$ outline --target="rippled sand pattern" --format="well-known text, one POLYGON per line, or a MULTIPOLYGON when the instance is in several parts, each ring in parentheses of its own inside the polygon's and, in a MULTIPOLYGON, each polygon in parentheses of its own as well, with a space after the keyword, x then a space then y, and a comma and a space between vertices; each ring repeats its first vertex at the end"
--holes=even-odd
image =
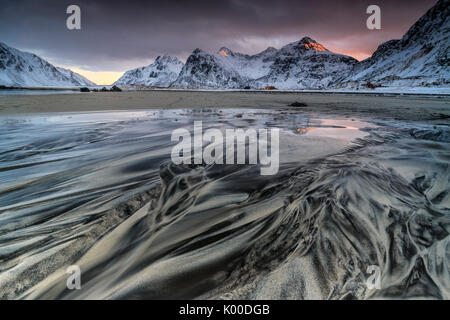
POLYGON ((368 122, 326 118, 314 118, 294 112, 284 111, 229 109, 225 111, 203 110, 163 110, 7 117, 2 119, 0 149, 0 297, 36 299, 157 299, 161 298, 288 299, 450 298, 449 264, 450 260, 450 138, 448 125, 437 126, 389 122, 368 122), (256 165, 174 165, 170 159, 172 130, 182 127, 192 129, 193 120, 203 120, 204 128, 280 128, 280 172, 274 176, 261 176, 256 165), (66 289, 66 268, 73 264, 80 266, 82 273, 82 290, 66 289), (381 289, 367 288, 367 268, 373 264, 381 268, 381 289))

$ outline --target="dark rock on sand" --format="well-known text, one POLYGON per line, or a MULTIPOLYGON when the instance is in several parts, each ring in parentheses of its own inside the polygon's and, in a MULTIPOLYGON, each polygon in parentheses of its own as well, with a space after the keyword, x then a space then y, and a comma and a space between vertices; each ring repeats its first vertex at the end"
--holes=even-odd
POLYGON ((110 90, 112 92, 120 92, 123 90, 118 87, 114 85, 110 90))
POLYGON ((307 105, 306 103, 298 102, 297 102, 298 101, 294 102, 288 105, 288 106, 295 107, 306 107, 307 105))

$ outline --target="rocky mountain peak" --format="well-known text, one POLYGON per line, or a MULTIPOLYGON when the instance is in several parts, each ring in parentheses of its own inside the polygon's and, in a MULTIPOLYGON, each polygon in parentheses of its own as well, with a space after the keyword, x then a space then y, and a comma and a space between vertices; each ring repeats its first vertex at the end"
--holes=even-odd
POLYGON ((266 57, 273 56, 279 51, 276 48, 272 47, 268 47, 268 48, 259 53, 256 54, 252 57, 257 57, 255 58, 261 57, 265 58, 266 57))
POLYGON ((450 0, 438 0, 436 5, 426 12, 408 31, 400 40, 390 40, 380 45, 371 57, 359 63, 334 86, 338 87, 355 88, 365 87, 368 82, 377 87, 390 86, 403 87, 447 86, 450 82, 449 44, 450 40, 450 0))
POLYGON ((308 50, 323 51, 327 51, 327 49, 322 45, 313 39, 309 37, 304 37, 299 41, 297 43, 298 45, 304 47, 308 50))
POLYGON ((147 66, 138 68, 125 72, 121 78, 115 82, 115 85, 137 85, 152 86, 165 87, 170 85, 177 77, 183 66, 183 63, 178 58, 165 54, 157 57, 153 63, 147 66))
POLYGON ((329 51, 322 45, 316 41, 309 37, 304 37, 300 40, 287 45, 280 49, 280 52, 284 55, 289 56, 293 55, 295 56, 308 53, 328 53, 329 51))
POLYGON ((197 55, 197 54, 206 53, 204 51, 199 48, 196 48, 192 53, 192 54, 197 55))
MULTIPOLYGON (((440 0, 424 14, 408 31, 401 40, 403 46, 405 46, 412 42, 417 42, 426 43, 430 41, 437 34, 446 34, 448 39, 448 35, 450 31, 450 24, 449 20, 450 14, 450 0, 440 0)), ((434 45, 431 42, 430 45, 434 45)))
POLYGON ((268 47, 268 48, 261 52, 262 53, 267 53, 271 52, 270 53, 278 51, 276 48, 272 47, 268 47))
POLYGON ((218 51, 217 53, 223 56, 233 56, 234 54, 231 50, 226 47, 221 47, 218 51))
POLYGON ((89 86, 95 84, 82 76, 67 69, 57 68, 45 60, 31 53, 21 51, 11 47, 0 41, 0 85, 8 86, 29 87, 48 86, 61 87, 89 86))
POLYGON ((155 60, 155 62, 162 63, 172 63, 178 61, 180 61, 176 57, 165 54, 158 56, 155 60))

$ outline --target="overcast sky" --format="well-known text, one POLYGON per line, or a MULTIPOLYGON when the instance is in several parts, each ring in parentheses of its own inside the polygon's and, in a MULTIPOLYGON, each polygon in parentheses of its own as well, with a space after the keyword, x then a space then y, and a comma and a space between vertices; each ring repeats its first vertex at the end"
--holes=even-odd
POLYGON ((92 78, 98 76, 108 81, 126 70, 151 63, 158 55, 166 53, 185 59, 196 47, 214 52, 224 45, 234 51, 251 54, 259 52, 270 46, 277 48, 308 35, 330 50, 363 59, 371 55, 381 42, 400 37, 437 1, 433 0, 234 0, 175 1, 165 0, 154 1, 112 0, 105 1, 81 0, 0 0, 0 41, 19 49, 33 52, 57 65, 70 67, 92 78), (367 30, 366 25, 366 9, 372 3, 381 7, 382 30, 367 30), (81 30, 67 30, 66 25, 66 9, 72 3, 81 7, 81 30))

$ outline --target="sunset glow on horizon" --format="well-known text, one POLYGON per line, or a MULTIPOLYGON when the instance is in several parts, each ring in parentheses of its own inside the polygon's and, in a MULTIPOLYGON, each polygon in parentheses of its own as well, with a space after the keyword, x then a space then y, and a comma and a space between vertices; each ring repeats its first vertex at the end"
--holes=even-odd
POLYGON ((89 71, 80 69, 76 67, 70 66, 61 66, 61 67, 72 70, 72 71, 77 73, 83 76, 89 80, 97 84, 98 85, 111 85, 116 81, 122 76, 124 72, 102 71, 89 71))
MULTIPOLYGON (((124 70, 119 72, 113 71, 90 71, 81 69, 75 66, 61 66, 61 67, 69 69, 83 76, 92 81, 98 85, 111 85, 121 77, 128 70, 124 70)), ((337 47, 327 47, 325 44, 324 47, 320 44, 319 43, 317 51, 325 50, 324 48, 336 53, 350 56, 360 61, 370 57, 372 53, 360 52, 350 52, 343 50, 341 50, 337 47)), ((225 56, 229 55, 224 51, 220 51, 219 53, 225 56)), ((144 65, 136 65, 135 68, 141 67, 144 65)))

